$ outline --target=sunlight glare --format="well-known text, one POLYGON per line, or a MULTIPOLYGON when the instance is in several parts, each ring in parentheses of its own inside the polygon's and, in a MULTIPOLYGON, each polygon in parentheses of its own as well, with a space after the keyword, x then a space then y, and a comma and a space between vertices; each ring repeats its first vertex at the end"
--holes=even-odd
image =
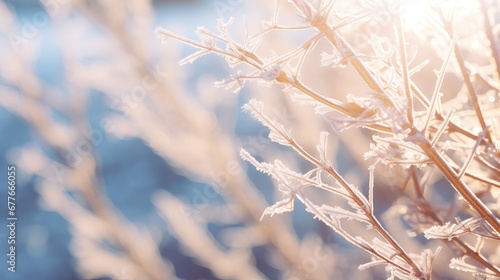
POLYGON ((403 0, 401 3, 401 11, 402 17, 405 23, 410 25, 414 25, 416 23, 422 18, 423 18, 430 7, 430 1, 428 0, 418 0, 420 1, 412 0, 403 0))

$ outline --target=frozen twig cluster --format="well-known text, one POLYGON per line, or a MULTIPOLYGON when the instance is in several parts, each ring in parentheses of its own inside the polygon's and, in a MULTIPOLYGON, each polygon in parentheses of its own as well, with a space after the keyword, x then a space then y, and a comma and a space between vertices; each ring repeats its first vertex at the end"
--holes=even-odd
MULTIPOLYGON (((498 244, 500 230, 498 193, 500 185, 500 127, 498 110, 499 74, 497 39, 493 36, 495 23, 490 15, 490 9, 498 11, 498 5, 485 1, 422 1, 418 5, 406 1, 322 1, 292 0, 275 2, 275 10, 270 20, 263 20, 262 30, 252 35, 245 29, 243 42, 232 39, 229 28, 233 21, 218 20, 216 34, 204 28, 198 28, 199 41, 190 40, 160 27, 156 29, 157 37, 165 44, 172 37, 199 50, 182 61, 181 65, 210 53, 224 57, 230 67, 236 69, 229 79, 215 83, 235 92, 241 91, 247 82, 254 81, 268 85, 281 85, 294 102, 315 107, 315 112, 323 117, 320 121, 329 126, 340 136, 349 127, 367 128, 373 139, 364 155, 371 163, 367 195, 341 176, 327 154, 328 132, 321 133, 316 156, 293 138, 301 136, 301 131, 294 131, 265 114, 263 102, 253 99, 243 107, 268 129, 271 141, 290 148, 313 167, 305 172, 294 171, 282 161, 261 162, 244 149, 240 152, 241 157, 278 182, 278 189, 284 197, 264 211, 264 216, 293 211, 296 198, 305 205, 305 209, 338 233, 348 242, 372 255, 371 262, 360 265, 360 270, 384 264, 390 278, 413 279, 430 279, 433 275, 433 265, 441 248, 423 248, 419 254, 410 253, 384 226, 374 212, 374 197, 383 192, 374 177, 381 164, 402 171, 404 178, 397 187, 403 202, 393 203, 404 216, 408 230, 414 234, 425 233, 426 238, 442 240, 454 255, 450 261, 450 268, 487 277, 500 277, 500 270, 495 253, 484 249, 484 243, 498 244), (355 71, 366 85, 365 92, 346 95, 345 101, 331 93, 318 90, 320 81, 310 78, 332 68, 342 72, 346 66, 355 71), (312 186, 347 201, 347 207, 317 204, 307 193, 312 186), (280 33, 297 34, 294 48, 284 51, 273 48, 268 56, 270 35, 280 33), (456 191, 456 197, 448 197, 441 209, 434 205, 433 196, 437 193, 436 180, 441 177, 447 178, 450 187, 456 191), (370 241, 343 226, 350 223, 363 223, 376 235, 370 241), (368 30, 368 42, 356 40, 367 24, 386 25, 386 29, 368 30), (291 26, 281 22, 286 12, 295 12, 300 24, 291 26), (484 24, 465 27, 461 23, 480 19, 484 24), (460 82, 461 86, 449 89, 449 78, 460 82), (411 21, 413 9, 422 9, 426 10, 411 21), (469 244, 471 236, 478 240, 476 245, 469 244), (466 47, 472 41, 474 47, 466 47), (383 12, 384 18, 376 17, 383 12), (483 53, 474 49, 488 50, 483 53)), ((328 78, 335 83, 343 83, 333 76, 328 78)))

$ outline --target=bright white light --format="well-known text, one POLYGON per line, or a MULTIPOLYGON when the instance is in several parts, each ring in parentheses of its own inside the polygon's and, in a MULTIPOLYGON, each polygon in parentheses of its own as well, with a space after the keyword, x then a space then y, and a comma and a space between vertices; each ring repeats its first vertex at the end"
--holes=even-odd
POLYGON ((417 23, 427 16, 434 7, 434 6, 439 7, 443 10, 444 15, 450 14, 452 10, 455 10, 455 17, 459 9, 462 13, 468 13, 468 14, 476 12, 478 8, 478 2, 469 0, 455 0, 451 1, 439 0, 401 0, 401 14, 403 22, 406 27, 412 27, 419 24, 417 23))
POLYGON ((401 13, 403 21, 407 24, 412 25, 425 16, 426 12, 430 9, 430 2, 427 0, 402 0, 401 3, 401 13))

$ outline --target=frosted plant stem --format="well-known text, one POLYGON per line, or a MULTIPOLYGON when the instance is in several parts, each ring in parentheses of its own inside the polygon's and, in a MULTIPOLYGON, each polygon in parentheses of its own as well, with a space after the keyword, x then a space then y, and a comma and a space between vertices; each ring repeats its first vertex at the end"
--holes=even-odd
POLYGON ((327 23, 323 23, 314 26, 319 30, 324 33, 329 42, 333 45, 340 51, 344 54, 345 58, 349 60, 351 64, 355 69, 368 86, 373 90, 379 93, 385 92, 379 82, 375 79, 367 67, 356 55, 345 39, 340 36, 337 31, 333 30, 327 23))
MULTIPOLYGON (((325 36, 329 41, 333 45, 338 49, 343 51, 344 55, 349 58, 349 61, 364 81, 370 88, 372 90, 378 93, 384 93, 383 89, 373 76, 365 64, 357 57, 355 52, 341 36, 327 24, 315 22, 316 23, 315 28, 320 31, 324 32, 325 36)), ((424 106, 428 107, 431 103, 410 79, 411 90, 421 102, 424 106)), ((450 121, 449 126, 450 128, 474 140, 477 140, 476 135, 454 123, 455 122, 450 121)), ((435 115, 438 119, 443 120, 443 116, 436 111, 435 115)))
MULTIPOLYGON (((469 187, 458 178, 455 172, 446 162, 432 146, 430 142, 425 138, 417 128, 413 127, 409 135, 410 137, 420 133, 423 138, 419 145, 425 153, 438 167, 452 185, 472 207, 477 212, 488 221, 493 228, 498 232, 500 232, 500 224, 497 218, 493 214, 479 199, 469 188, 469 187)), ((327 23, 315 22, 315 27, 325 33, 325 35, 331 43, 335 45, 338 49, 342 49, 349 54, 353 55, 354 53, 343 39, 339 35, 336 41, 334 35, 337 31, 331 30, 327 23), (342 46, 338 46, 338 42, 342 42, 342 46), (346 51, 345 48, 349 48, 346 51)), ((374 78, 364 64, 358 59, 354 57, 351 62, 363 79, 371 89, 381 93, 384 92, 382 88, 374 78)))
MULTIPOLYGON (((454 237, 450 240, 442 240, 453 250, 450 243, 454 244, 462 250, 462 254, 466 255, 474 259, 488 269, 489 269, 498 276, 500 277, 500 270, 492 264, 481 254, 477 251, 473 250, 468 244, 464 242, 458 237, 454 237)), ((423 213, 428 216, 433 220, 440 225, 444 224, 440 217, 436 213, 432 207, 424 196, 422 192, 422 187, 420 183, 417 175, 415 166, 411 166, 409 170, 411 179, 414 183, 415 192, 418 198, 416 198, 426 205, 424 207, 430 210, 423 213)))
MULTIPOLYGON (((307 95, 321 103, 337 111, 346 115, 354 118, 359 117, 360 114, 347 109, 345 107, 338 105, 334 103, 322 96, 316 93, 298 81, 293 82, 289 84, 303 93, 307 95)), ((382 125, 376 124, 371 124, 367 126, 374 130, 386 133, 392 133, 392 130, 388 127, 382 125)), ((279 78, 276 80, 280 81, 279 78)))
POLYGON ((405 37, 403 29, 400 14, 397 17, 397 22, 395 27, 397 31, 398 38, 399 44, 400 50, 399 48, 400 55, 402 74, 403 80, 404 90, 407 100, 407 119, 412 127, 414 122, 413 119, 413 99, 412 92, 410 86, 410 80, 408 70, 407 52, 405 42, 405 37))
POLYGON ((385 229, 374 215, 372 209, 369 209, 369 202, 366 202, 366 199, 360 197, 344 179, 332 166, 326 166, 308 153, 295 142, 290 142, 292 148, 309 161, 322 169, 338 182, 349 194, 355 203, 362 209, 364 209, 364 214, 369 220, 374 229, 390 244, 401 258, 403 258, 406 263, 411 266, 414 275, 420 278, 424 275, 419 268, 399 244, 385 229))
POLYGON ((456 173, 448 164, 435 148, 433 148, 431 143, 425 138, 419 130, 413 127, 409 135, 412 137, 419 135, 420 142, 415 141, 434 164, 440 169, 443 174, 456 190, 470 205, 478 214, 486 220, 495 231, 500 232, 500 223, 496 217, 493 214, 469 188, 464 182, 459 179, 456 173))
POLYGON ((481 8, 484 18, 484 28, 485 34, 486 34, 490 44, 490 46, 492 53, 493 59, 495 63, 498 79, 500 79, 500 56, 497 47, 497 43, 495 39, 494 35, 492 31, 494 27, 492 26, 491 17, 490 13, 488 9, 488 5, 485 0, 480 0, 481 8))
MULTIPOLYGON (((482 129, 485 133, 486 137, 490 143, 490 144, 494 144, 493 140, 489 131, 486 124, 479 102, 477 98, 477 94, 472 84, 470 77, 470 72, 465 65, 465 62, 461 51, 458 42, 454 45, 454 53, 459 66, 462 77, 465 83, 482 129)), ((451 38, 454 36, 454 31, 450 21, 446 20, 441 10, 440 17, 446 31, 451 38)), ((497 71, 499 71, 499 63, 498 54, 495 49, 494 39, 492 37, 488 36, 492 50, 496 66, 497 71)), ((489 24, 488 15, 488 11, 484 10, 485 23, 488 22, 489 24)), ((486 28, 486 34, 491 33, 491 28, 486 28)), ((480 1, 484 9, 485 4, 484 1, 480 1)))
POLYGON ((492 145, 494 143, 491 135, 485 121, 477 96, 476 92, 474 88, 470 79, 470 73, 466 68, 464 60, 458 44, 457 42, 454 49, 455 55, 459 65, 461 73, 468 90, 472 102, 480 123, 482 130, 485 131, 485 136, 492 145))
POLYGON ((307 198, 303 198, 299 195, 299 199, 322 221, 327 225, 337 231, 341 235, 349 242, 352 244, 354 244, 376 256, 397 268, 406 273, 410 274, 412 273, 408 269, 403 267, 392 260, 381 254, 377 251, 370 247, 361 245, 356 239, 345 231, 337 224, 332 222, 332 220, 327 217, 323 212, 317 210, 314 204, 310 202, 307 198))

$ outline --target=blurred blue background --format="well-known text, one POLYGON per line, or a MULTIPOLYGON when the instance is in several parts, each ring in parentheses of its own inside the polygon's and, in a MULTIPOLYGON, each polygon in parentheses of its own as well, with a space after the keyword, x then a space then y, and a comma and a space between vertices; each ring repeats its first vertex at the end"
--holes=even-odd
MULTIPOLYGON (((105 137, 103 142, 96 147, 99 154, 103 181, 108 197, 124 216, 139 226, 164 225, 151 201, 153 191, 163 188, 187 201, 195 189, 201 187, 201 183, 196 183, 176 174, 165 162, 140 140, 136 139, 115 141, 105 137)), ((18 223, 16 238, 17 242, 17 265, 15 274, 8 272, 6 268, 7 237, 8 233, 6 226, 0 228, 0 248, 2 263, 0 271, 0 279, 9 280, 21 279, 62 280, 79 279, 74 267, 74 260, 68 249, 71 237, 67 221, 57 213, 46 211, 39 205, 39 197, 32 178, 18 178, 18 185, 16 194, 18 223)), ((174 26, 181 25, 182 29, 193 30, 202 23, 217 16, 210 1, 184 1, 154 1, 157 26, 174 26), (197 14, 189 20, 180 20, 191 14, 197 14)), ((56 87, 64 87, 60 78, 63 70, 62 61, 57 43, 54 39, 52 22, 40 28, 42 47, 36 63, 38 76, 44 82, 56 87)), ((9 152, 16 148, 36 139, 26 122, 0 106, 0 156, 3 170, 7 169, 9 152)), ((214 279, 209 270, 197 264, 180 252, 175 239, 170 239, 167 235, 162 242, 161 251, 178 268, 177 273, 181 279, 214 279)), ((8 0, 4 1, 15 14, 21 23, 31 18, 37 13, 44 12, 43 6, 37 1, 25 0, 8 0)), ((92 96, 88 114, 92 127, 98 127, 100 120, 111 111, 106 105, 102 95, 96 94, 92 96)), ((0 209, 6 209, 6 185, 2 183, 0 209)), ((7 172, 0 172, 1 182, 7 182, 7 172)), ((1 45, 5 46, 7 38, 4 33, 0 38, 1 45)), ((6 221, 6 211, 1 210, 0 219, 6 221)), ((153 38, 154 30, 149 30, 153 38)), ((0 76, 0 85, 4 82, 0 76)))

